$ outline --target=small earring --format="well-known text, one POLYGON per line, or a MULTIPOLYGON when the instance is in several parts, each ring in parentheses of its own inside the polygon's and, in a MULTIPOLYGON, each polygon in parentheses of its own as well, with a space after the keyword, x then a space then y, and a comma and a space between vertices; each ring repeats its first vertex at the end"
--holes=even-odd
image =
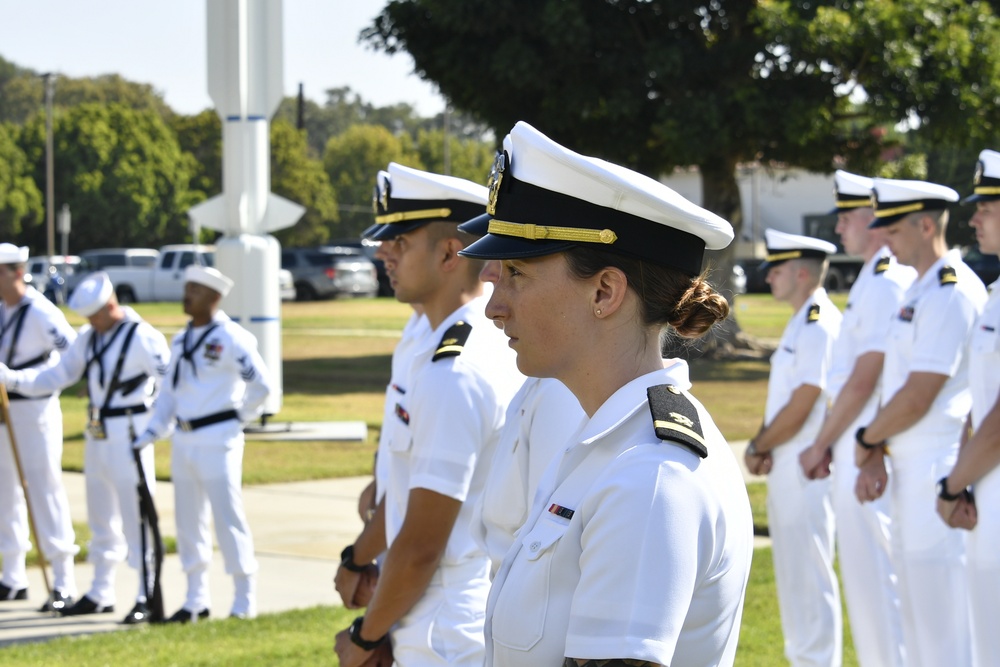
POLYGON ((601 316, 602 312, 601 308, 596 310, 596 315, 599 316, 601 316))

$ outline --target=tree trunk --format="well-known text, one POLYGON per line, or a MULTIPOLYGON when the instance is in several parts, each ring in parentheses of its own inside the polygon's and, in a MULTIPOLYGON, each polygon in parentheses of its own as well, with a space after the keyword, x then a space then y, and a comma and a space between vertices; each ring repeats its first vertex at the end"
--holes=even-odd
MULTIPOLYGON (((667 338, 664 344, 664 355, 690 359, 700 357, 723 358, 760 358, 769 355, 770 350, 742 331, 734 316, 735 296, 732 283, 736 244, 736 240, 720 251, 708 251, 706 265, 709 269, 709 282, 729 301, 731 308, 730 316, 702 339, 695 341, 685 341, 674 335, 667 338)), ((702 183, 702 206, 730 222, 733 227, 735 239, 739 239, 743 225, 743 215, 741 195, 736 176, 737 162, 735 158, 724 156, 707 160, 699 166, 702 183)))

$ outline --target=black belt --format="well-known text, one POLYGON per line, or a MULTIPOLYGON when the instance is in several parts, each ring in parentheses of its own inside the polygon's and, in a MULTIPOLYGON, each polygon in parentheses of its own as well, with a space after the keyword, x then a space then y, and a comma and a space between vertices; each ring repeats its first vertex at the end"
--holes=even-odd
POLYGON ((112 408, 101 408, 100 413, 101 420, 102 419, 125 416, 129 414, 139 414, 147 412, 149 408, 144 404, 138 404, 140 405, 112 408))
POLYGON ((13 401, 18 400, 38 400, 50 398, 54 394, 50 394, 38 396, 29 396, 14 392, 9 392, 8 395, 9 400, 13 401))
POLYGON ((206 426, 230 420, 238 420, 239 416, 235 409, 231 409, 190 420, 185 420, 178 417, 176 421, 181 430, 187 432, 194 431, 206 426))

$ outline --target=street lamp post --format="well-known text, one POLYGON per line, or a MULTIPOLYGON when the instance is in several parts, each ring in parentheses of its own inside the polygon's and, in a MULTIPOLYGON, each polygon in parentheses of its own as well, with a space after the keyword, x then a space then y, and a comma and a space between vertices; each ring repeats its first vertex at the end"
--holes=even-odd
POLYGON ((41 75, 44 81, 45 89, 46 129, 46 222, 47 244, 47 255, 51 256, 55 255, 55 224, 54 201, 54 162, 52 118, 55 73, 49 72, 41 75))

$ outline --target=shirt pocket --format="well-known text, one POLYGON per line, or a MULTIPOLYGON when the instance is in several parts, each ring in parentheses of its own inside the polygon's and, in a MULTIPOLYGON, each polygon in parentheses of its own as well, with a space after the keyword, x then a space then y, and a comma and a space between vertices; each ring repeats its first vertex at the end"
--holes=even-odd
POLYGON ((555 551, 569 526, 569 522, 555 522, 543 517, 521 540, 520 550, 501 588, 492 618, 492 635, 495 642, 510 649, 521 651, 531 650, 542 638, 550 603, 550 580, 555 551))
POLYGON ((971 334, 970 349, 974 356, 979 358, 988 357, 995 357, 1000 351, 1000 335, 992 324, 978 323, 971 334))
POLYGON ((410 416, 406 407, 398 401, 392 411, 392 415, 389 421, 389 431, 387 445, 390 452, 403 453, 409 451, 412 445, 412 432, 410 426, 410 416))
POLYGON ((518 439, 508 451, 500 451, 493 461, 483 494, 483 516, 485 520, 508 531, 513 534, 524 522, 527 517, 527 447, 518 439))

